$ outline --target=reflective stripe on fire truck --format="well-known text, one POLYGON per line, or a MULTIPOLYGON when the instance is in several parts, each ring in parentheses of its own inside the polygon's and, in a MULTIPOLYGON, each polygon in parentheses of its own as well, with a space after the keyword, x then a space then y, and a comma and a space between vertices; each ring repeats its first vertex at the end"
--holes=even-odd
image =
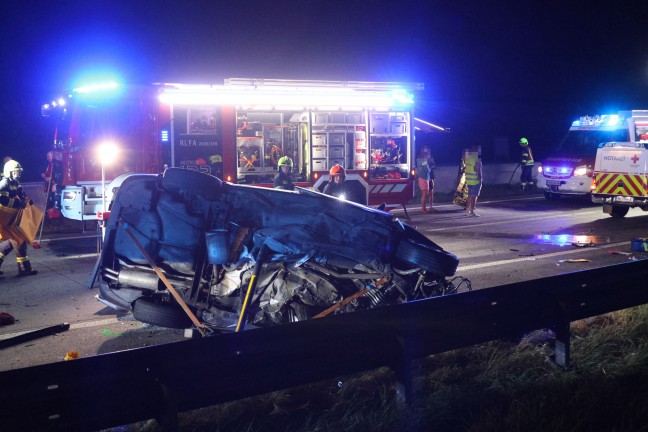
POLYGON ((403 191, 407 185, 405 184, 401 183, 399 184, 392 184, 376 185, 372 185, 370 191, 371 194, 392 193, 398 193, 403 191))
POLYGON ((648 189, 648 183, 645 175, 632 175, 613 173, 596 173, 596 193, 616 195, 639 196, 646 196, 648 189))

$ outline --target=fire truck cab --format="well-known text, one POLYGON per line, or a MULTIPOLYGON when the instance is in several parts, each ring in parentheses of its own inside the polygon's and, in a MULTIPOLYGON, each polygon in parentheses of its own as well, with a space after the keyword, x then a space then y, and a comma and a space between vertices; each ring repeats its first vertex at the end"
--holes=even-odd
POLYGON ((592 188, 592 202, 603 204, 603 211, 614 217, 624 217, 628 212, 630 208, 637 207, 648 212, 648 125, 640 128, 641 141, 637 142, 625 142, 621 143, 613 142, 601 144, 597 151, 594 172, 594 180, 592 188))
POLYGON ((609 142, 639 141, 639 134, 648 124, 648 110, 634 110, 632 111, 621 111, 616 114, 589 116, 583 116, 573 122, 565 138, 555 153, 542 161, 538 168, 537 187, 544 192, 545 198, 549 200, 558 199, 561 195, 582 196, 591 193, 595 158, 599 144, 609 142))
POLYGON ((78 220, 98 219, 97 214, 127 173, 160 173, 167 167, 179 167, 211 174, 229 182, 270 187, 278 170, 277 161, 283 156, 290 156, 294 162, 292 176, 296 185, 321 191, 328 181, 330 168, 337 164, 345 168, 353 195, 347 199, 366 205, 386 204, 390 206, 405 205, 414 195, 412 171, 414 161, 413 92, 423 88, 423 84, 383 82, 276 80, 242 78, 225 80, 224 85, 157 84, 142 86, 121 86, 113 83, 79 87, 69 93, 67 97, 43 106, 42 114, 56 121, 54 149, 61 180, 55 189, 57 204, 65 217, 78 220), (109 164, 99 159, 97 149, 101 143, 111 141, 117 149, 115 161, 109 164))

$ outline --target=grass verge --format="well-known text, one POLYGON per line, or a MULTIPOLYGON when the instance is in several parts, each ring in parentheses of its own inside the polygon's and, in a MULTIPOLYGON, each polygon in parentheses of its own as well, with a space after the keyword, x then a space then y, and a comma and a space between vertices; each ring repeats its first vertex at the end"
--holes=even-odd
MULTIPOLYGON (((553 341, 549 330, 533 332, 520 341, 498 341, 423 358, 414 365, 414 400, 410 405, 403 403, 401 389, 392 372, 386 368, 285 390, 180 414, 180 431, 459 431, 648 431, 648 305, 633 308, 571 323, 572 362, 568 368, 561 368, 552 363, 553 341)), ((158 431, 158 424, 152 420, 127 426, 119 430, 158 431)))

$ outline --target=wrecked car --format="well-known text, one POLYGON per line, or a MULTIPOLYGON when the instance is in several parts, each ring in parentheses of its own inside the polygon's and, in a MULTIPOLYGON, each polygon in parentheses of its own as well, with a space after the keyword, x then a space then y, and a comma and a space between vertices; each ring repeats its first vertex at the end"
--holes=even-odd
POLYGON ((186 307, 210 330, 225 331, 276 325, 319 317, 417 300, 456 291, 457 287, 449 277, 455 274, 459 259, 391 214, 302 188, 290 191, 226 183, 213 176, 178 168, 169 168, 162 175, 136 174, 125 178, 114 198, 109 219, 106 223, 103 246, 96 270, 100 289, 99 300, 114 308, 132 311, 136 320, 163 327, 188 328, 193 324, 186 307))

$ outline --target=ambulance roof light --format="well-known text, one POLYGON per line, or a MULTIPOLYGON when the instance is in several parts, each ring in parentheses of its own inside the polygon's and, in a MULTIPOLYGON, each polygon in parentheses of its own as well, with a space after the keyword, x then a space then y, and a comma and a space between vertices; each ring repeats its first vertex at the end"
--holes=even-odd
POLYGON ((88 94, 108 90, 116 89, 120 86, 115 82, 103 82, 105 83, 100 83, 87 85, 75 88, 73 90, 74 93, 83 94, 88 94))
POLYGON ((613 126, 619 124, 620 122, 619 115, 617 114, 611 114, 613 115, 604 116, 602 117, 607 117, 605 124, 609 126, 613 126))
POLYGON ((609 114, 605 115, 581 116, 579 119, 572 122, 572 127, 591 126, 597 127, 602 126, 613 126, 620 125, 623 119, 617 114, 609 114))

